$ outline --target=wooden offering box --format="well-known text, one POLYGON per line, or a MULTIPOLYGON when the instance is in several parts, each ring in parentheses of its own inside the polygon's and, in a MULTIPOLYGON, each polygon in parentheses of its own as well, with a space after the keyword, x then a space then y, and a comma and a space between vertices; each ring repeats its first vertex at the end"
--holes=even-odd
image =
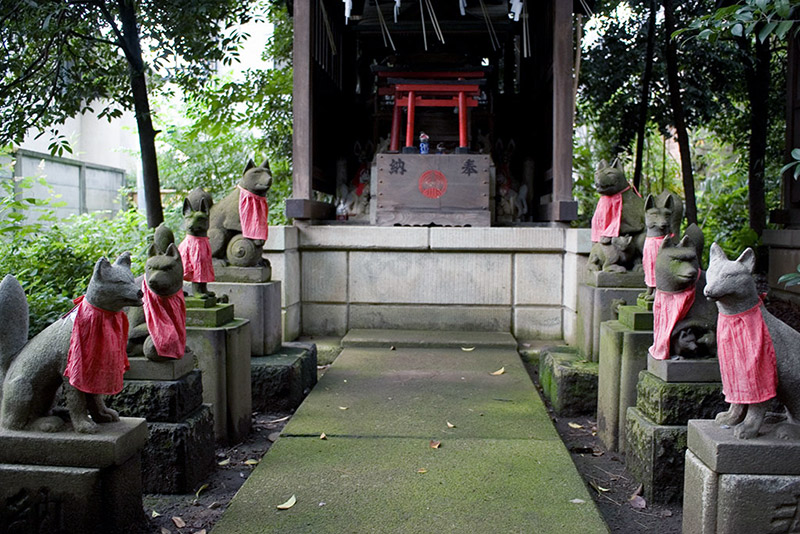
POLYGON ((376 199, 374 223, 382 226, 405 225, 491 226, 490 195, 490 156, 480 154, 430 154, 426 155, 394 153, 378 154, 377 161, 377 171, 373 193, 376 199))

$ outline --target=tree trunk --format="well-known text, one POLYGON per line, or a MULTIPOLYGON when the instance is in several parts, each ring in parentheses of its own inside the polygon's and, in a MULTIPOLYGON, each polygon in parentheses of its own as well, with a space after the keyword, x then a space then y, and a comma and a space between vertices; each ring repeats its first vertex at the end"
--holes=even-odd
POLYGON ((145 200, 147 208, 147 223, 149 227, 153 228, 159 225, 163 220, 155 142, 156 132, 153 128, 148 96, 138 29, 136 18, 135 7, 133 0, 118 0, 117 4, 122 25, 122 44, 129 62, 132 93, 133 93, 135 115, 137 123, 140 146, 145 200))
POLYGON ((663 0, 665 29, 666 35, 666 55, 667 77, 671 105, 673 113, 673 121, 678 140, 681 162, 685 199, 685 211, 688 223, 697 223, 697 211, 690 147, 679 83, 677 53, 676 45, 671 36, 676 29, 672 0, 663 0))
POLYGON ((655 0, 650 0, 650 12, 648 26, 647 44, 645 62, 645 67, 642 79, 642 88, 639 115, 639 119, 635 157, 635 164, 633 180, 634 186, 637 190, 641 190, 642 166, 645 133, 648 117, 648 112, 650 85, 652 77, 655 43, 656 14, 658 10, 658 6, 655 0))
POLYGON ((760 237, 765 228, 767 219, 767 210, 765 196, 765 162, 767 145, 768 125, 768 97, 771 80, 770 64, 771 58, 770 41, 768 37, 763 44, 756 38, 754 65, 746 65, 745 69, 751 110, 750 123, 748 177, 750 221, 750 226, 760 237))

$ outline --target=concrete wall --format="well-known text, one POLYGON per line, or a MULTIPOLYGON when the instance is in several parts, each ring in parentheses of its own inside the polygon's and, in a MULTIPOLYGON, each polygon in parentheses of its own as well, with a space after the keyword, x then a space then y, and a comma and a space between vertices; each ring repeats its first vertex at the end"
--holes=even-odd
POLYGON ((769 259, 768 282, 770 289, 770 293, 780 298, 800 303, 800 285, 791 287, 787 289, 784 284, 779 284, 778 279, 784 274, 795 272, 800 264, 800 230, 781 229, 783 230, 765 230, 763 234, 763 243, 769 246, 769 259))
POLYGON ((272 227, 264 255, 273 265, 273 278, 283 282, 284 339, 292 339, 301 332, 307 335, 343 335, 351 328, 451 329, 491 331, 509 331, 521 339, 574 339, 577 283, 589 249, 588 231, 551 227, 491 228, 435 228, 322 225, 295 227, 272 227))

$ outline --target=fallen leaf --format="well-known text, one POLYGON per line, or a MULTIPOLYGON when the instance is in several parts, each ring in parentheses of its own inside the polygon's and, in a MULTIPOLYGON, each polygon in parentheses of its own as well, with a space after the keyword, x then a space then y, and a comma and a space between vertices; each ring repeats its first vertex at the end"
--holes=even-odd
POLYGON ((200 493, 209 487, 209 483, 205 483, 197 490, 195 494, 198 499, 200 497, 200 493))
POLYGON ((660 513, 661 517, 670 517, 674 514, 669 510, 665 510, 660 513))
POLYGON ((448 428, 456 428, 456 425, 453 424, 448 421, 446 421, 446 424, 448 428))
POLYGON ((227 458, 223 460, 218 462, 218 466, 225 466, 229 465, 231 461, 230 458, 227 458))
POLYGON ((466 352, 470 352, 476 349, 475 348, 474 346, 471 347, 461 347, 461 350, 466 352))
POLYGON ((254 466, 258 464, 259 462, 259 460, 255 459, 249 459, 244 462, 247 465, 254 466))
POLYGON ((390 346, 389 350, 394 351, 396 350, 396 347, 392 345, 393 346, 390 346))
POLYGON ((180 517, 174 515, 171 519, 177 528, 184 528, 186 525, 185 521, 180 517))
POLYGON ((441 446, 441 441, 435 440, 430 440, 430 447, 434 449, 439 449, 441 446))
POLYGON ((282 422, 287 420, 290 419, 291 415, 288 416, 267 422, 267 424, 276 423, 282 422))
POLYGON ((571 500, 570 499, 570 503, 577 504, 584 504, 586 501, 582 499, 576 498, 571 500))
POLYGON ((590 479, 589 484, 589 485, 599 493, 606 492, 610 491, 610 489, 599 486, 595 481, 591 480, 590 479))
POLYGON ((646 508, 646 501, 642 496, 638 495, 634 495, 629 501, 629 503, 633 508, 638 509, 642 509, 646 508))
POLYGON ((162 515, 154 510, 152 510, 151 515, 152 518, 156 518, 161 516, 162 515))
POLYGON ((206 529, 202 529, 200 530, 195 532, 194 534, 207 534, 207 533, 206 529))
POLYGON ((583 425, 577 423, 571 422, 569 422, 568 425, 570 428, 577 429, 582 429, 583 427, 583 425))
POLYGON ((161 531, 160 529, 161 534, 172 534, 170 530, 166 528, 162 527, 161 526, 161 531))
POLYGON ((208 505, 208 509, 215 509, 219 507, 220 505, 220 503, 215 501, 208 505))
POLYGON ((274 432, 270 434, 269 434, 267 438, 270 442, 275 442, 280 436, 280 432, 274 432))
POLYGON ((592 456, 597 457, 599 457, 603 455, 604 453, 604 451, 600 450, 596 450, 592 452, 592 456))
POLYGON ((327 436, 323 431, 319 437, 320 440, 327 440, 327 436))
POLYGON ((286 510, 292 508, 296 503, 296 496, 292 495, 286 502, 281 504, 277 505, 277 509, 282 510, 286 510))
POLYGON ((639 485, 632 495, 631 494, 631 498, 633 498, 633 496, 640 495, 642 495, 643 491, 643 484, 639 484, 639 485))
POLYGON ((347 410, 349 408, 345 406, 339 406, 339 409, 345 411, 343 410, 347 410))
POLYGON ((421 468, 417 470, 417 473, 422 474, 423 474, 427 473, 427 469, 423 468, 421 468))
POLYGON ((505 373, 505 369, 506 368, 502 367, 495 372, 489 373, 494 376, 498 376, 503 374, 505 373))

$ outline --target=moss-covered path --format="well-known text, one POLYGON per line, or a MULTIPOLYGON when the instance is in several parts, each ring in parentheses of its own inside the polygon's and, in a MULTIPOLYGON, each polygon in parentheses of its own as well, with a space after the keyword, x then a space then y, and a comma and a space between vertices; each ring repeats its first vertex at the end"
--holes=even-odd
POLYGON ((522 365, 510 335, 507 343, 480 343, 473 332, 467 351, 458 343, 450 348, 403 347, 399 342, 392 351, 389 339, 379 347, 357 346, 369 340, 347 346, 294 415, 281 436, 242 487, 212 534, 267 533, 493 533, 580 534, 608 532, 522 365), (287 511, 276 508, 295 494, 297 503, 287 511))

